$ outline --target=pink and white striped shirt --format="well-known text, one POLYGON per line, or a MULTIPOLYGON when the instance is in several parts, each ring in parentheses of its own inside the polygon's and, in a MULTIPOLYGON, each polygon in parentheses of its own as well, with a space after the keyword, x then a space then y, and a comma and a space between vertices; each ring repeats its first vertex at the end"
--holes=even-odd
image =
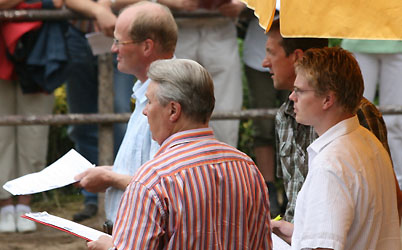
POLYGON ((113 244, 118 249, 272 249, 268 192, 263 178, 254 163, 248 156, 234 148, 216 140, 211 129, 203 128, 176 133, 165 140, 154 159, 144 164, 133 178, 122 198, 113 233, 113 244))

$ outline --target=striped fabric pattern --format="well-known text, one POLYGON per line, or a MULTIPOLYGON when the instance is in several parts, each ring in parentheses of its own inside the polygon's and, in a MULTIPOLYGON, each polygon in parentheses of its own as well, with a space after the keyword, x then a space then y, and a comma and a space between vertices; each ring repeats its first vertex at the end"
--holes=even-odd
POLYGON ((155 158, 142 166, 128 187, 122 199, 113 233, 113 242, 117 249, 272 249, 268 192, 263 179, 254 163, 248 156, 234 148, 216 140, 211 129, 205 128, 185 131, 174 134, 163 143, 155 158))

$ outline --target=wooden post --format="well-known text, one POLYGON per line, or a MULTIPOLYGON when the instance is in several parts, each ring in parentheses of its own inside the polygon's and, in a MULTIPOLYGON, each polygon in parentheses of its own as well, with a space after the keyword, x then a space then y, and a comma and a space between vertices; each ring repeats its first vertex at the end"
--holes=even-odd
MULTIPOLYGON (((113 69, 113 57, 111 53, 107 53, 98 56, 98 80, 99 84, 98 89, 98 113, 102 114, 113 113, 114 111, 114 106, 113 69)), ((113 163, 114 142, 113 129, 113 124, 100 124, 99 127, 98 141, 99 145, 98 146, 99 154, 98 158, 100 166, 105 165, 112 165, 113 163)))

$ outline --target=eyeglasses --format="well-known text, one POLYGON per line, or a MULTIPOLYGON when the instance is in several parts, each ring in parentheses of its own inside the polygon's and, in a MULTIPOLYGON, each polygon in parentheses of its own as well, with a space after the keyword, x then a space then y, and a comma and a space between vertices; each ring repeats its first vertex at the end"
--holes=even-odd
POLYGON ((125 45, 135 43, 137 42, 133 40, 124 41, 121 41, 117 39, 114 38, 113 40, 113 44, 117 46, 121 45, 125 45))
POLYGON ((303 90, 296 87, 294 87, 293 91, 297 97, 298 96, 299 96, 305 92, 311 91, 315 91, 316 90, 312 89, 303 90))

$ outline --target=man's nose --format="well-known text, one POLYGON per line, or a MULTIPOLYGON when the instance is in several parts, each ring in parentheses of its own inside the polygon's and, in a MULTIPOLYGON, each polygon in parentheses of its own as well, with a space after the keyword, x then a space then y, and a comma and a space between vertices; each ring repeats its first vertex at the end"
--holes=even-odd
POLYGON ((272 65, 270 59, 267 57, 265 57, 262 62, 262 67, 267 68, 271 68, 272 65))
POLYGON ((117 53, 118 51, 118 47, 114 42, 111 47, 111 52, 113 53, 117 53))
POLYGON ((297 97, 297 93, 296 95, 295 91, 292 91, 290 95, 289 94, 289 99, 295 102, 296 102, 297 97))

